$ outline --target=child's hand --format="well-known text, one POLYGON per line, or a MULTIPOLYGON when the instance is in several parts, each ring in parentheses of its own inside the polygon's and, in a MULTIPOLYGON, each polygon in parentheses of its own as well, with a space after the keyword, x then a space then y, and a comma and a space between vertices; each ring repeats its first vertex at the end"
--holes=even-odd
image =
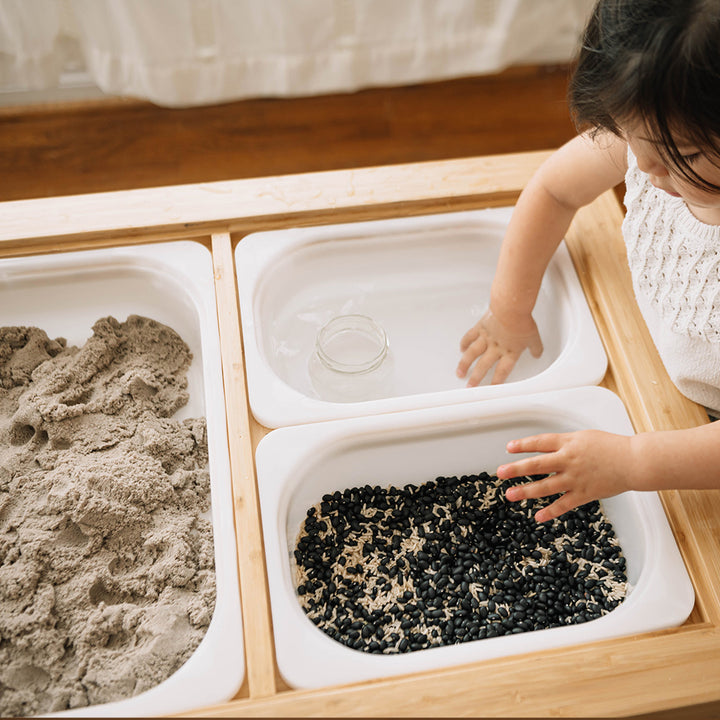
POLYGON ((467 383, 469 387, 478 385, 493 365, 497 363, 492 380, 492 384, 499 384, 505 381, 523 351, 527 348, 534 357, 539 357, 544 349, 536 326, 531 316, 524 319, 523 326, 513 327, 506 323, 502 323, 489 309, 478 323, 465 334, 461 341, 460 348, 463 353, 456 370, 457 376, 461 378, 465 377, 471 365, 476 362, 467 383))
POLYGON ((497 469, 497 476, 502 479, 541 474, 553 474, 544 479, 509 488, 505 493, 509 502, 563 493, 561 497, 536 513, 535 518, 539 523, 551 520, 574 508, 593 500, 609 497, 631 489, 630 483, 633 472, 633 458, 630 437, 594 430, 585 430, 564 434, 544 434, 511 441, 507 445, 508 452, 539 452, 543 454, 502 465, 497 469))

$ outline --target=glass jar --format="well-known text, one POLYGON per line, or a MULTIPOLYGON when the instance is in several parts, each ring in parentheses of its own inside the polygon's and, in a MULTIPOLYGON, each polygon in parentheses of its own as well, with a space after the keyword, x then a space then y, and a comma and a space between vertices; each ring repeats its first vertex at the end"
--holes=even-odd
POLYGON ((389 349, 389 341, 384 329, 367 316, 354 314, 335 317, 323 326, 317 334, 315 349, 309 361, 309 371, 312 384, 320 398, 332 402, 356 402, 389 396, 392 380, 392 365, 389 349))

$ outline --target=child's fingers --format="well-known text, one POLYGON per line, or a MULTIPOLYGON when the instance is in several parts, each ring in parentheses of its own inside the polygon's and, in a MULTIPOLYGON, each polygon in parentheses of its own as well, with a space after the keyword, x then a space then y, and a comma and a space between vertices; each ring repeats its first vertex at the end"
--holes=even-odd
POLYGON ((487 348, 483 354, 479 356, 472 370, 467 382, 468 387, 477 386, 483 379, 491 368, 499 360, 499 355, 496 348, 487 348))
POLYGON ((468 370, 476 358, 483 356, 488 347, 487 340, 483 335, 475 339, 465 350, 458 364, 456 372, 457 376, 461 378, 465 377, 468 370))
POLYGON ((460 346, 461 352, 465 352, 472 343, 477 340, 480 334, 477 325, 466 332, 461 339, 460 346))
POLYGON ((506 479, 527 476, 545 474, 556 474, 562 472, 564 468, 564 464, 561 459, 556 453, 548 452, 548 453, 536 455, 500 465, 496 471, 497 478, 506 479))
POLYGON ((535 515, 536 522, 546 522, 560 516, 589 500, 588 498, 580 499, 576 493, 571 491, 565 492, 565 486, 561 478, 557 476, 553 476, 522 485, 509 488, 506 492, 506 498, 513 503, 525 499, 535 499, 552 495, 560 494, 560 497, 547 506, 537 511, 535 515))
POLYGON ((526 483, 508 488, 505 495, 508 500, 514 502, 526 499, 535 499, 564 492, 565 488, 561 479, 556 476, 552 476, 543 479, 526 483))
POLYGON ((560 516, 569 511, 581 505, 584 501, 578 501, 573 493, 568 492, 564 494, 559 498, 549 505, 537 511, 534 518, 538 522, 546 522, 560 516))
POLYGON ((534 358, 538 358, 542 355, 544 348, 539 334, 536 334, 529 343, 528 348, 531 354, 534 358))
POLYGON ((544 453, 555 452, 560 449, 562 444, 563 434, 553 433, 542 433, 544 434, 535 435, 509 441, 506 445, 506 450, 511 453, 534 452, 540 452, 544 453))
POLYGON ((492 384, 503 384, 516 364, 516 356, 512 355, 503 355, 498 361, 492 379, 492 384))

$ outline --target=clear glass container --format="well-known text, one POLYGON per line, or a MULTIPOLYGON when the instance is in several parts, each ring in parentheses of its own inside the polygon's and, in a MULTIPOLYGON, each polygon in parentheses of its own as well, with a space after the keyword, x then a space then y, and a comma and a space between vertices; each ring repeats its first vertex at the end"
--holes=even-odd
POLYGON ((390 393, 392 378, 392 362, 387 334, 372 318, 362 315, 354 314, 335 317, 323 326, 318 333, 314 351, 309 362, 309 372, 312 384, 321 399, 333 402, 357 402, 387 397, 390 393))

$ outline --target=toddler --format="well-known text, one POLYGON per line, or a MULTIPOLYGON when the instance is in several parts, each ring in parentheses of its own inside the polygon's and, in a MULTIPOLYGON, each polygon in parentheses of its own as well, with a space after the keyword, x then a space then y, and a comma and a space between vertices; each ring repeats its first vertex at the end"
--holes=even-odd
MULTIPOLYGON (((458 377, 468 377, 468 386, 477 385, 494 365, 492 383, 504 382, 524 349, 539 357, 543 347, 532 314, 544 271, 577 210, 624 180, 626 187, 623 233, 637 302, 671 379, 688 398, 704 405, 711 414, 720 414, 720 0, 599 0, 589 20, 568 93, 576 124, 585 131, 558 150, 542 165, 521 194, 504 238, 487 313, 462 337, 458 377)), ((501 465, 496 472, 500 479, 547 473, 550 477, 508 489, 508 501, 559 494, 559 498, 536 514, 538 522, 547 521, 579 505, 628 490, 657 490, 673 488, 720 488, 720 426, 719 422, 685 430, 643 433, 628 437, 593 430, 541 435, 510 441, 508 453, 529 452, 542 454, 501 465)))

